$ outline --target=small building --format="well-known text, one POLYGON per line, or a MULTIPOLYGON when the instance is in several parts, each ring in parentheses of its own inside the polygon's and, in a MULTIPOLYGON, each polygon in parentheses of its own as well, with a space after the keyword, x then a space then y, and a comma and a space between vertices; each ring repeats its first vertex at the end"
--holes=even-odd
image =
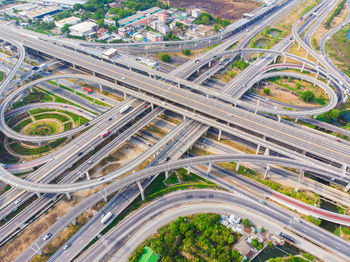
POLYGON ((200 18, 199 17, 201 14, 202 10, 198 8, 196 8, 192 10, 192 15, 191 13, 192 17, 196 18, 200 18))
POLYGON ((110 48, 104 52, 102 56, 105 58, 106 58, 110 59, 116 55, 117 51, 117 50, 113 48, 110 48))
POLYGON ((43 17, 42 20, 43 22, 48 23, 54 22, 54 18, 50 15, 47 15, 43 17))
POLYGON ((79 36, 79 37, 91 35, 95 33, 97 31, 98 27, 96 23, 90 21, 86 21, 69 27, 70 33, 73 36, 79 36))
POLYGON ((104 24, 107 25, 116 26, 116 24, 115 20, 109 18, 105 18, 104 20, 104 24))
POLYGON ((73 16, 70 17, 66 18, 65 18, 58 21, 55 21, 55 26, 59 28, 60 29, 62 29, 66 24, 70 25, 74 25, 80 22, 81 19, 77 17, 73 16))
POLYGON ((143 35, 137 33, 133 35, 133 38, 137 41, 142 41, 144 37, 143 35))
POLYGON ((124 37, 126 37, 127 33, 127 30, 124 28, 119 28, 118 31, 119 36, 124 37))
POLYGON ((160 13, 158 16, 158 20, 165 24, 166 24, 167 20, 167 15, 164 13, 160 13))
POLYGON ((163 35, 162 35, 158 33, 149 31, 148 33, 147 31, 147 39, 152 42, 156 42, 163 41, 163 35))

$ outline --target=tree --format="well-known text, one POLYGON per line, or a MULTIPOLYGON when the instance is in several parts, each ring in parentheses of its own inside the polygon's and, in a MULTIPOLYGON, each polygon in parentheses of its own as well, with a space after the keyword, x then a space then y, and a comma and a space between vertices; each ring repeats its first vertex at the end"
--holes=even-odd
POLYGON ((301 98, 306 102, 312 102, 314 100, 315 96, 315 94, 311 91, 306 91, 301 94, 301 98))
POLYGON ((251 244, 253 247, 257 247, 259 243, 257 240, 258 239, 253 239, 251 243, 251 244))
POLYGON ((219 31, 220 27, 220 25, 219 24, 215 24, 214 27, 214 29, 217 33, 219 31))
POLYGON ((210 19, 208 16, 203 16, 202 19, 201 18, 203 24, 208 25, 209 25, 210 19))
POLYGON ((244 219, 243 218, 242 223, 245 228, 249 228, 250 227, 250 223, 249 219, 244 219))
POLYGON ((62 33, 69 33, 69 27, 70 25, 69 24, 65 24, 61 29, 62 33))
POLYGON ((264 88, 263 91, 266 95, 270 95, 271 92, 269 88, 264 88))
POLYGON ((183 52, 182 53, 188 56, 191 54, 191 50, 189 49, 185 49, 181 51, 183 52))
POLYGON ((167 54, 163 54, 162 56, 161 54, 161 60, 164 62, 168 62, 168 64, 171 60, 171 56, 167 54))
POLYGON ((340 113, 338 109, 332 109, 332 110, 326 113, 327 115, 328 113, 328 118, 332 119, 333 120, 337 120, 339 116, 339 112, 340 113))
POLYGON ((163 259, 162 258, 162 262, 171 262, 174 260, 170 257, 168 256, 163 259))

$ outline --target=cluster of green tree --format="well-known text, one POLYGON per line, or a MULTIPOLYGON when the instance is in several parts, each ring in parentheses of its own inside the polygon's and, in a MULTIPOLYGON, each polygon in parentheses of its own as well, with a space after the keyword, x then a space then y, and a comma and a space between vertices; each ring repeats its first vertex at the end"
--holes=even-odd
POLYGON ((137 261, 143 252, 143 246, 150 246, 154 252, 158 254, 162 257, 162 261, 170 262, 173 261, 202 261, 200 257, 205 257, 210 258, 211 261, 242 261, 242 256, 237 250, 233 249, 235 241, 239 236, 234 234, 231 230, 225 227, 219 223, 220 219, 220 215, 214 214, 200 214, 187 217, 180 217, 175 221, 163 227, 159 230, 159 234, 150 239, 145 241, 143 245, 139 247, 131 257, 129 261, 137 261), (186 254, 190 256, 194 260, 189 260, 186 254))
POLYGON ((308 102, 313 102, 315 98, 315 94, 311 91, 306 91, 301 93, 301 97, 304 101, 310 103, 308 102))
POLYGON ((183 54, 188 56, 191 55, 191 50, 189 49, 186 49, 182 50, 182 52, 183 54))
POLYGON ((234 67, 239 68, 237 69, 243 70, 250 65, 250 64, 242 59, 240 59, 235 61, 234 62, 234 67))
POLYGON ((167 41, 177 41, 181 39, 174 33, 172 32, 174 31, 168 31, 168 33, 164 36, 164 40, 167 41))
POLYGON ((163 62, 165 62, 169 63, 171 60, 171 56, 167 54, 159 54, 160 57, 163 62))
POLYGON ((338 109, 333 109, 329 111, 324 113, 321 115, 319 116, 322 117, 323 117, 329 120, 337 120, 339 117, 340 113, 338 109))
POLYGON ((336 16, 340 14, 340 13, 343 8, 346 1, 344 0, 342 1, 341 1, 331 15, 327 20, 325 23, 325 27, 328 29, 329 29, 332 22, 336 16))
POLYGON ((263 244, 256 239, 253 239, 251 243, 251 245, 259 250, 263 249, 263 244))
POLYGON ((269 88, 264 88, 263 91, 266 95, 270 95, 271 91, 269 88))
POLYGON ((53 29, 55 26, 54 22, 52 22, 48 23, 44 22, 37 21, 32 24, 32 25, 35 31, 46 34, 50 32, 49 31, 53 29))
POLYGON ((216 28, 219 29, 219 25, 221 25, 223 27, 225 27, 230 24, 230 21, 227 19, 222 19, 219 17, 214 18, 212 15, 206 12, 202 12, 200 15, 193 23, 198 24, 204 24, 206 25, 215 24, 213 23, 217 24, 216 28))

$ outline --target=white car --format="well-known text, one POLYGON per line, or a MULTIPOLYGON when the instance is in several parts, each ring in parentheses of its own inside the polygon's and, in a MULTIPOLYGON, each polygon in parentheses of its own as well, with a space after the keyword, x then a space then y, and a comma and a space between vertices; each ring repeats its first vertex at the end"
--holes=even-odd
POLYGON ((300 223, 302 221, 297 217, 293 217, 293 218, 295 221, 300 223))
POLYGON ((51 233, 47 233, 43 238, 44 241, 50 238, 52 235, 51 233))
POLYGON ((17 199, 15 202, 16 205, 20 203, 22 200, 21 199, 17 199))

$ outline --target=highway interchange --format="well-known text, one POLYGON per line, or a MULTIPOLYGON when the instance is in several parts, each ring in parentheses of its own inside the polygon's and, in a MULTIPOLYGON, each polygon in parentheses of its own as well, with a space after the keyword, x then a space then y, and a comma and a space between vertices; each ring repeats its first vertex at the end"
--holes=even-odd
MULTIPOLYGON (((223 41, 220 45, 167 74, 119 58, 117 63, 91 55, 84 46, 91 48, 104 46, 95 44, 64 42, 21 32, 0 24, 1 39, 14 46, 19 54, 17 62, 0 86, 0 94, 3 98, 0 109, 1 131, 10 138, 37 143, 64 137, 70 137, 86 129, 83 133, 53 154, 39 158, 35 163, 20 164, 22 169, 41 166, 25 179, 14 176, 5 167, 0 167, 0 180, 14 187, 0 197, 1 204, 0 215, 4 218, 17 208, 14 199, 29 200, 36 193, 38 198, 30 206, 0 228, 1 243, 5 242, 18 232, 37 211, 49 205, 64 193, 70 198, 70 193, 96 187, 111 181, 110 184, 88 198, 68 213, 64 224, 60 223, 56 231, 50 227, 49 232, 56 235, 80 214, 109 195, 118 192, 105 208, 121 211, 134 199, 151 183, 151 176, 185 167, 193 170, 196 166, 206 164, 208 168, 206 175, 210 173, 215 163, 228 162, 264 164, 267 176, 272 165, 295 168, 337 180, 349 185, 350 179, 347 168, 350 163, 350 150, 349 143, 296 126, 284 124, 280 116, 293 116, 297 119, 321 114, 330 110, 347 99, 350 87, 349 78, 336 69, 324 53, 324 41, 349 21, 349 12, 345 21, 324 36, 321 41, 321 56, 310 46, 310 37, 325 18, 337 2, 324 0, 305 15, 307 22, 299 20, 293 25, 292 34, 271 49, 246 49, 248 41, 277 17, 283 14, 299 1, 281 1, 266 10, 262 8, 257 9, 255 18, 241 26, 233 24, 221 33, 210 38, 186 42, 166 42, 156 45, 127 44, 113 45, 121 50, 150 52, 179 50, 191 47, 197 48, 223 41), (6 124, 5 117, 18 111, 7 111, 15 98, 37 84, 59 79, 77 79, 99 84, 99 88, 121 93, 128 99, 95 117, 91 113, 88 124, 51 136, 30 136, 17 133, 6 124), (288 110, 271 107, 268 103, 254 104, 240 99, 256 83, 275 76, 287 76, 307 81, 321 87, 330 99, 326 106, 307 109, 288 110), (88 173, 91 161, 95 164, 136 134, 158 116, 164 113, 164 109, 183 115, 183 121, 141 155, 126 165, 106 175, 101 179, 91 179, 88 173), (218 130, 218 139, 225 133, 255 144, 258 152, 261 146, 266 148, 264 155, 232 154, 201 156, 180 159, 183 154, 211 127, 218 130), (88 74, 67 74, 47 76, 27 83, 13 91, 18 81, 13 81, 13 77, 24 63, 26 51, 50 57, 88 74), (201 85, 236 57, 248 53, 264 53, 261 57, 219 91, 201 85), (116 137, 57 184, 52 182, 102 142, 101 134, 109 129, 116 137), (317 62, 289 54, 285 50, 295 41, 308 52, 317 62), (269 70, 296 67, 317 73, 316 79, 304 74, 269 70), (158 156, 145 169, 123 176, 154 155, 158 156), (269 66, 277 57, 292 59, 301 64, 296 65, 283 63, 269 66), (248 36, 233 50, 225 50, 248 32, 248 36), (302 40, 300 33, 316 20, 302 40), (265 15, 271 18, 258 25, 254 24, 265 15), (277 121, 266 117, 266 113, 278 116, 277 121), (132 108, 125 113, 119 113, 125 105, 132 108), (200 71, 208 67, 208 73, 200 75, 200 71), (318 75, 323 76, 325 81, 317 80, 318 75), (75 182, 84 176, 87 180, 75 182), (197 74, 193 81, 187 79, 197 74)), ((77 248, 75 253, 64 252, 61 248, 50 260, 55 261, 72 260, 80 251, 82 246, 77 239, 85 239, 85 246, 104 228, 99 222, 101 212, 70 240, 77 248), (87 239, 80 237, 85 233, 91 233, 87 239), (94 228, 93 234, 89 226, 94 228)), ((311 227, 302 223, 293 230, 327 248, 332 252, 338 252, 342 259, 350 257, 348 244, 334 237, 333 244, 327 243, 325 233, 312 226, 311 234, 304 230, 311 227)), ((350 225, 350 218, 314 209, 307 213, 345 225, 350 225)), ((28 261, 47 244, 39 240, 22 254, 18 261, 28 261)), ((101 256, 105 253, 103 240, 97 241, 101 256)), ((281 214, 283 209, 275 206, 276 212, 288 220, 291 214, 281 214)), ((301 214, 309 208, 299 205, 301 214)), ((118 226, 111 232, 126 231, 118 226)), ((233 192, 237 192, 236 188, 226 184, 233 192)), ((259 211, 266 216, 273 217, 265 211, 259 211)), ((214 192, 216 199, 223 193, 214 192)), ((291 201, 280 198, 276 201, 286 202, 291 201)), ((83 256, 95 256, 92 251, 83 256)), ((89 115, 87 111, 80 110, 82 114, 89 115)), ((75 112, 80 109, 70 107, 75 112)), ((220 185, 225 182, 216 180, 220 185)), ((249 194, 248 198, 257 198, 249 194)))

